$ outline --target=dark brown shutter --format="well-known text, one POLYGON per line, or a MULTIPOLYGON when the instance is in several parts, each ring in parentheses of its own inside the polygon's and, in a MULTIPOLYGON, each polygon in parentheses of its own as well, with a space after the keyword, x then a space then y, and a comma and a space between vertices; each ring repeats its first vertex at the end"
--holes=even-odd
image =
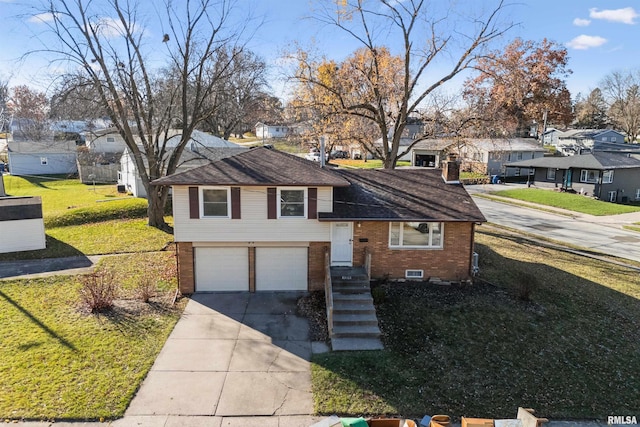
POLYGON ((199 194, 198 187, 189 187, 189 203, 190 219, 199 219, 199 194))
POLYGON ((240 191, 240 187, 231 187, 231 219, 241 219, 240 191))
POLYGON ((277 189, 275 188, 267 188, 268 214, 268 219, 276 219, 277 217, 277 189))
POLYGON ((307 206, 308 206, 307 218, 310 219, 317 219, 317 188, 308 188, 308 202, 307 206))

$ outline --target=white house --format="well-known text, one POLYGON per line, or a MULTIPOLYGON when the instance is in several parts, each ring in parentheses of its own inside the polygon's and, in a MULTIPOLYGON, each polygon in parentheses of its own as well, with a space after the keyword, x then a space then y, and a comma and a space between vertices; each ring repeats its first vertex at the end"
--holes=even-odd
POLYGON ((269 124, 258 122, 255 126, 255 132, 257 138, 262 139, 283 138, 288 136, 291 132, 290 126, 283 124, 269 124))
MULTIPOLYGON (((239 153, 247 150, 247 148, 197 130, 192 132, 192 138, 186 146, 181 156, 177 171, 178 172, 194 168, 213 161, 232 156, 239 153)), ((120 159, 120 170, 118 176, 118 186, 136 197, 146 197, 147 193, 141 180, 132 153, 127 147, 120 159)), ((170 149, 166 156, 168 157, 171 153, 172 149, 176 147, 180 140, 180 135, 176 134, 167 141, 167 145, 170 149)), ((145 157, 145 166, 147 165, 145 157)))
POLYGON ((86 141, 86 145, 90 152, 101 153, 123 153, 126 147, 125 141, 115 128, 109 128, 93 132, 85 135, 86 141))
POLYGON ((56 141, 52 140, 48 141, 14 141, 10 140, 7 145, 8 149, 8 161, 10 169, 12 175, 29 175, 72 174, 77 173, 77 167, 76 160, 78 147, 75 141, 56 141))

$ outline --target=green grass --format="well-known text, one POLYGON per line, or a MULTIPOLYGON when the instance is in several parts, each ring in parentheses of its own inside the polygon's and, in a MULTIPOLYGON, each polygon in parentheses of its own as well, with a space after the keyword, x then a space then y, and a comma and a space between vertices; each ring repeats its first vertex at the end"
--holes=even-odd
POLYGON ((593 199, 582 195, 541 189, 526 188, 528 189, 518 189, 497 191, 491 193, 492 195, 530 202, 597 216, 613 215, 640 211, 640 206, 626 205, 611 203, 593 199))
MULTIPOLYGON (((104 315, 92 315, 81 309, 78 298, 79 278, 74 276, 55 276, 41 279, 4 281, 0 283, 0 373, 0 418, 17 420, 84 419, 114 418, 122 415, 153 362, 178 318, 184 303, 172 309, 163 303, 147 304, 130 300, 112 312, 104 315)), ((122 295, 132 297, 138 278, 152 273, 158 279, 158 287, 165 290, 176 289, 175 275, 170 274, 176 263, 171 252, 137 255, 136 262, 110 259, 98 268, 113 270, 123 289, 122 295)))
POLYGON ((622 227, 628 230, 640 232, 640 223, 634 223, 634 224, 626 226, 624 226, 622 227))
MULTIPOLYGON (((117 193, 115 185, 92 186, 83 184, 78 180, 47 178, 29 178, 5 176, 5 191, 12 196, 40 196, 42 200, 44 221, 46 236, 46 249, 5 254, 0 254, 0 260, 36 259, 84 255, 96 255, 116 253, 156 251, 161 249, 174 239, 172 235, 146 225, 147 203, 146 199, 129 197, 117 193)), ((168 217, 167 221, 171 224, 172 218, 168 217)))
POLYGON ((377 352, 332 353, 313 356, 312 375, 315 409, 319 414, 367 415, 394 414, 420 419, 424 414, 445 413, 453 417, 514 418, 518 406, 535 408, 538 415, 555 419, 605 419, 612 413, 634 413, 640 394, 640 303, 640 277, 635 270, 546 248, 523 239, 498 232, 481 230, 477 235, 476 248, 480 255, 481 277, 488 283, 469 286, 432 286, 424 284, 383 284, 386 297, 377 308, 385 350, 377 352), (529 295, 530 301, 519 299, 529 295))

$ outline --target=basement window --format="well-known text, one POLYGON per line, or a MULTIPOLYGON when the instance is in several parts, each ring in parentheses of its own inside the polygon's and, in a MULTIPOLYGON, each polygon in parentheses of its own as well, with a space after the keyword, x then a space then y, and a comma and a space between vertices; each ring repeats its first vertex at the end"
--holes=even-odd
POLYGON ((405 270, 405 278, 408 279, 422 279, 424 276, 424 271, 422 270, 405 270))

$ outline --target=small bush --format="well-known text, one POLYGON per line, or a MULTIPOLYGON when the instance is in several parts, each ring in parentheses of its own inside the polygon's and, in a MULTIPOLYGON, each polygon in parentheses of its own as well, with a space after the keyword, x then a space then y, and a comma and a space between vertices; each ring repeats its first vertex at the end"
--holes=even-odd
POLYGON ((112 274, 108 272, 102 272, 89 274, 81 276, 82 286, 79 291, 81 303, 92 313, 106 312, 112 309, 114 301, 117 296, 117 288, 112 274))
POLYGON ((538 279, 534 274, 524 271, 518 271, 516 274, 516 296, 519 300, 529 302, 534 291, 539 288, 539 283, 538 279))
POLYGON ((378 305, 384 303, 386 296, 386 294, 384 288, 380 286, 376 286, 371 289, 372 299, 373 297, 374 304, 378 305))
POLYGON ((147 303, 156 295, 157 291, 156 285, 154 279, 148 276, 144 276, 139 279, 137 285, 136 292, 136 296, 141 300, 146 303, 147 303))

